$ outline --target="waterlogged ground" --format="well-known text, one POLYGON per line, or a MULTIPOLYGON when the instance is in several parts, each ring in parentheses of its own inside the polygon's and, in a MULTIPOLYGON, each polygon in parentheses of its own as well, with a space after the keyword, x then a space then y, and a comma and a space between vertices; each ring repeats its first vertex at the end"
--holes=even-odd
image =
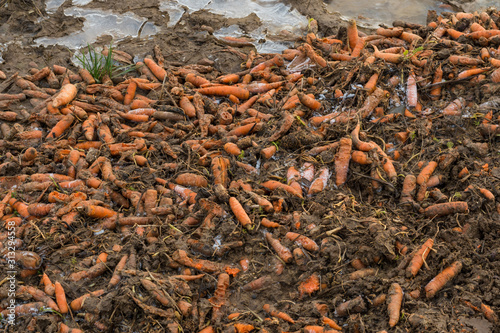
MULTIPOLYGON (((497 315, 500 308, 500 145, 497 131, 482 132, 489 111, 491 126, 499 124, 499 83, 491 84, 490 69, 481 85, 453 80, 459 69, 446 59, 454 53, 477 57, 482 46, 471 42, 462 47, 435 46, 429 73, 424 73, 407 59, 398 66, 378 61, 371 66, 355 61, 330 64, 328 68, 309 67, 310 61, 273 66, 273 74, 285 76, 287 70, 300 69, 309 79, 276 93, 276 101, 256 103, 258 111, 273 116, 251 135, 234 140, 243 153, 233 157, 220 147, 193 147, 200 138, 199 121, 176 114, 180 96, 175 94, 175 78, 188 95, 194 95, 194 85, 185 82, 182 69, 199 69, 209 81, 228 73, 241 73, 250 52, 279 53, 286 48, 304 44, 310 17, 318 20, 318 37, 335 36, 346 41, 345 18, 352 17, 369 25, 373 23, 362 9, 333 14, 340 3, 316 1, 239 1, 237 8, 222 1, 167 1, 79 2, 13 0, 2 3, 0 10, 0 69, 9 77, 17 72, 23 77, 34 67, 61 65, 76 71, 74 54, 89 43, 97 47, 110 45, 131 55, 134 62, 141 61, 158 47, 172 76, 165 89, 145 95, 158 101, 154 107, 174 118, 138 125, 114 115, 102 121, 114 129, 115 141, 131 143, 130 127, 147 133, 151 153, 138 152, 149 160, 141 167, 132 154, 114 155, 108 147, 86 151, 79 161, 92 163, 99 156, 111 162, 119 181, 106 180, 105 190, 86 189, 90 199, 103 202, 126 216, 136 216, 136 207, 124 208, 120 189, 141 193, 141 199, 148 190, 157 189, 168 212, 151 218, 150 224, 102 229, 102 220, 89 217, 80 210, 78 219, 68 226, 52 213, 29 222, 20 218, 26 230, 20 248, 37 253, 43 261, 27 277, 19 278, 19 284, 45 289, 40 283, 42 271, 62 282, 69 302, 90 291, 105 290, 103 295, 89 298, 81 308, 63 316, 36 308, 37 315, 19 316, 17 326, 0 325, 8 332, 60 332, 60 322, 87 332, 198 332, 209 324, 218 332, 246 332, 233 323, 253 324, 258 332, 308 332, 307 325, 322 325, 323 315, 336 320, 345 332, 499 332, 498 318, 485 316, 480 307, 487 304, 497 315), (310 154, 310 149, 350 137, 358 119, 324 122, 322 127, 312 125, 313 118, 339 110, 360 109, 369 95, 363 85, 375 73, 380 75, 378 86, 390 91, 390 97, 380 104, 387 116, 396 118, 395 122, 373 123, 371 117, 362 121, 361 140, 377 142, 393 159, 399 151, 396 180, 389 180, 381 169, 351 162, 346 184, 336 187, 336 147, 318 154, 310 154), (433 218, 412 206, 400 204, 404 177, 420 173, 419 161, 438 161, 439 190, 449 198, 437 199, 424 190, 421 209, 443 201, 467 202, 469 211, 433 218), (416 119, 402 116, 407 97, 406 84, 410 69, 417 71, 418 80, 431 78, 439 63, 452 83, 443 87, 441 99, 434 102, 425 88, 418 91, 427 111, 416 119), (268 191, 260 184, 271 179, 285 183, 287 169, 294 165, 299 169, 309 162, 317 168, 313 180, 325 166, 333 173, 324 190, 313 196, 305 195, 312 184, 304 172, 298 180, 303 199, 281 190, 268 191), (248 270, 232 274, 222 316, 214 321, 218 282, 223 274, 217 269, 192 265, 191 274, 206 274, 189 283, 171 276, 185 274, 184 250, 190 258, 206 259, 218 265, 242 270, 248 258, 248 270), (190 187, 198 192, 194 206, 179 203, 179 195, 157 187, 159 178, 175 183, 179 174, 191 172, 210 180, 205 188, 190 187), (212 185, 216 178, 210 162, 203 163, 201 148, 212 158, 218 153, 230 160, 229 179, 240 182, 226 193, 212 185), (402 285, 404 296, 397 326, 389 328, 386 302, 377 305, 378 297, 385 294, 394 283, 402 285), (463 270, 432 299, 426 298, 424 287, 438 273, 458 260, 463 270), (314 95, 325 107, 315 112, 301 105, 286 114, 282 108, 292 88, 314 95), (435 239, 432 251, 415 278, 406 275, 404 262, 429 238, 435 239), (89 269, 102 251, 108 253, 107 268, 100 276, 74 281, 69 274, 89 269), (227 196, 238 198, 256 226, 246 229, 234 218, 227 196), (294 257, 278 275, 283 260, 266 237, 266 231, 294 251, 294 257), (459 97, 466 99, 463 117, 443 117, 439 111, 459 97), (321 246, 319 251, 285 238, 288 231, 304 234, 321 246), (115 266, 124 255, 131 257, 117 286, 108 286, 115 266), (240 48, 224 43, 223 36, 245 36, 253 44, 240 48), (271 210, 262 208, 242 185, 251 185, 254 192, 275 204, 271 210), (290 315, 294 322, 278 319, 263 310, 265 302, 290 315), (276 144, 279 148, 274 157, 265 161, 260 150, 276 144), (170 152, 156 139, 170 130, 170 152), (261 226, 263 216, 281 225, 275 229, 261 226), (148 281, 158 284, 167 300, 158 298, 148 281), (257 167, 257 173, 245 173, 237 161, 257 167), (295 111, 292 126, 279 133, 288 116, 295 111), (266 283, 256 288, 247 284, 263 277, 266 283), (496 198, 487 200, 479 189, 488 189, 496 198), (215 223, 206 230, 198 226, 199 221, 215 223), (365 277, 355 277, 363 267, 368 269, 365 277), (227 318, 228 313, 241 313, 234 321, 227 318), (403 82, 388 83, 394 76, 403 82), (337 89, 345 95, 334 97, 337 89), (458 176, 467 167, 469 174, 458 176), (220 206, 228 214, 218 214, 220 206)), ((17 139, 23 131, 43 129, 44 138, 58 119, 47 117, 18 118, 15 122, 2 121, 14 129, 10 138, 4 125, 0 147, 0 178, 47 173, 68 174, 67 147, 54 147, 45 139, 34 144, 40 153, 33 163, 21 159, 28 146, 17 139)), ((50 182, 50 190, 27 191, 21 182, 13 187, 16 197, 26 203, 46 203, 49 191, 66 191, 50 182)), ((39 101, 33 96, 12 107, 17 112, 36 110, 39 101)), ((471 11, 471 4, 450 2, 448 6, 422 2, 439 12, 456 10, 460 5, 471 11)), ((217 128, 206 135, 220 144, 232 136, 217 128)), ((69 139, 85 140, 75 126, 57 142, 69 139)), ((415 9, 396 7, 392 15, 407 21, 414 16, 396 16, 415 9)), ((17 299, 18 304, 35 301, 26 292, 17 299)), ((2 178, 0 199, 12 185, 2 178)), ((5 284, 2 284, 0 307, 6 308, 5 284)), ((426 37, 431 31, 419 26, 412 31, 426 37)), ((372 151, 372 164, 382 164, 383 158, 372 151)), ((21 89, 13 85, 0 93, 19 93, 21 89)), ((222 116, 216 111, 214 123, 222 124, 222 116)), ((106 93, 98 90, 94 97, 106 99, 106 93)), ((234 114, 235 122, 245 121, 244 115, 234 114)), ((218 108, 205 99, 206 109, 218 108)), ((392 20, 394 16, 380 16, 375 19, 392 20)), ((89 96, 87 102, 104 107, 89 96)), ((230 102, 222 96, 217 102, 230 102)))

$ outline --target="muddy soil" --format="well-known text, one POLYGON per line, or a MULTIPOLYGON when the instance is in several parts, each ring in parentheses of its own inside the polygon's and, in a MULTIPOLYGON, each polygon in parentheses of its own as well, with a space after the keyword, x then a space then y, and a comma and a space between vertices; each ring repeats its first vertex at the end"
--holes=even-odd
MULTIPOLYGON (((30 313, 17 316, 15 325, 0 324, 5 332, 64 332, 62 324, 88 332, 218 332, 249 332, 239 324, 247 324, 263 332, 309 332, 307 326, 327 326, 321 318, 330 317, 346 332, 500 332, 500 130, 499 84, 490 77, 495 68, 488 68, 482 81, 456 79, 457 72, 468 68, 449 63, 449 56, 456 53, 478 58, 482 47, 490 48, 491 57, 500 59, 495 42, 458 40, 466 46, 424 45, 433 51, 423 71, 408 55, 400 65, 378 60, 370 64, 363 61, 374 51, 370 47, 359 61, 332 61, 323 68, 318 65, 301 70, 305 79, 283 87, 268 102, 257 102, 254 108, 270 117, 241 137, 232 136, 232 124, 224 125, 222 111, 231 113, 236 125, 252 115, 238 112, 238 103, 225 96, 214 99, 204 96, 202 109, 212 122, 204 136, 199 127, 203 116, 186 117, 179 106, 182 93, 195 96, 196 86, 186 81, 186 73, 193 70, 210 81, 229 73, 249 74, 245 65, 254 46, 237 47, 212 36, 211 31, 236 24, 248 32, 262 24, 255 15, 233 20, 204 11, 184 15, 175 27, 167 28, 168 19, 152 1, 125 1, 118 5, 108 2, 91 2, 86 8, 110 9, 120 13, 130 11, 163 28, 159 34, 146 38, 127 38, 112 45, 140 60, 149 55, 158 63, 163 55, 169 81, 153 91, 137 90, 154 102, 149 107, 169 112, 169 119, 156 118, 139 124, 120 117, 108 93, 101 90, 76 99, 99 107, 99 123, 112 128, 113 142, 105 142, 102 134, 92 136, 99 145, 90 149, 75 145, 87 141, 78 120, 55 141, 46 136, 62 116, 43 112, 48 97, 30 97, 2 108, 0 112, 16 112, 15 120, 2 118, 0 165, 3 231, 6 235, 9 218, 16 223, 16 249, 31 252, 17 255, 17 305, 48 301, 38 299, 20 286, 30 286, 47 291, 41 280, 43 272, 63 285, 68 303, 87 293, 102 290, 99 295, 87 297, 82 306, 62 315, 46 306, 33 306, 30 313), (371 164, 349 163, 346 181, 339 180, 342 139, 354 138, 357 124, 361 124, 360 140, 378 145, 382 149, 365 151, 371 164), (344 110, 364 109, 371 94, 363 86, 376 73, 382 93, 378 118, 352 116, 344 110), (434 174, 439 176, 436 185, 419 184, 407 197, 402 196, 404 182, 432 161, 437 162, 434 174), (462 270, 432 297, 426 297, 426 286, 439 273, 457 261, 462 270), (386 300, 392 285, 399 284, 404 292, 397 324, 390 327, 386 300), (285 112, 284 105, 294 89, 314 96, 322 105, 317 109, 299 105, 285 112), (296 180, 300 195, 284 187, 271 190, 264 182, 292 183, 286 176, 292 166, 301 171, 312 164, 312 179, 303 171, 296 180), (405 267, 429 238, 435 242, 415 277, 405 267), (422 109, 408 105, 407 79, 416 72, 422 109), (440 63, 446 80, 439 98, 433 99, 429 87, 440 63), (436 216, 425 210, 446 202, 464 203, 467 208, 436 216), (37 174, 69 175, 76 170, 77 189, 65 188, 65 179, 34 180, 37 174), (229 197, 238 199, 251 222, 247 228, 235 215, 229 197), (219 155, 228 162, 227 180, 221 187, 215 170, 219 155), (318 193, 308 194, 312 184, 326 167, 331 175, 318 193), (177 176, 188 173, 203 177, 209 184, 197 186, 182 182, 177 176), (53 200, 49 194, 85 193, 84 201, 53 200), (461 97, 461 116, 442 115, 441 111, 461 97), (284 258, 271 241, 277 239, 294 254, 291 259, 284 258), (100 206, 120 215, 100 216, 91 214, 89 206, 100 206), (265 303, 293 318, 287 321, 263 310, 265 303), (126 263, 116 284, 109 285, 117 265, 125 257, 126 263), (175 184, 182 184, 196 193, 195 199, 176 192, 175 184), (24 202, 32 210, 37 203, 51 205, 45 214, 23 209, 24 202), (309 237, 318 247, 288 237, 289 231, 309 237), (23 133, 42 130, 42 139, 23 140, 23 133), (262 148, 278 147, 272 158, 262 158, 262 148), (397 174, 392 178, 383 167, 391 159, 397 174), (114 153, 111 144, 126 143, 132 148, 114 153), (230 154, 224 145, 235 142, 242 153, 230 154), (68 161, 71 149, 81 152, 75 165, 68 161), (23 156, 31 146, 39 153, 33 160, 23 156), (311 149, 338 142, 335 146, 314 154, 311 149), (342 113, 322 123, 317 118, 337 112, 342 113), (262 225, 264 217, 279 224, 275 228, 262 225), (113 171, 105 175, 103 161, 108 161, 113 171), (30 263, 28 255, 39 256, 41 263, 30 263), (145 139, 146 148, 134 148, 139 139, 145 139), (103 182, 95 188, 89 184, 93 177, 103 182), (107 253, 105 264, 99 264, 98 255, 107 253), (79 278, 76 272, 99 271, 79 278), (259 203, 256 197, 265 198, 271 206, 259 203), (153 194, 152 208, 144 197, 153 194), (262 285, 248 283, 263 278, 262 285), (35 189, 37 181, 48 184, 35 189), (250 172, 241 163, 256 169, 250 172)), ((7 76, 25 77, 47 66, 59 65, 78 73, 68 48, 33 46, 34 39, 45 36, 60 37, 82 28, 82 19, 64 16, 63 9, 72 5, 66 1, 54 15, 46 16, 43 1, 11 0, 0 5, 0 39, 3 61, 0 68, 7 76)), ((289 1, 292 6, 318 22, 317 37, 335 36, 347 44, 346 23, 326 12, 321 1, 289 1)), ((0 79, 0 93, 18 94, 27 89, 0 79)), ((432 28, 405 26, 428 42, 432 28)), ((8 283, 0 287, 1 310, 8 308, 8 283)), ((307 30, 301 35, 283 34, 298 47, 305 42, 307 30)), ((117 77, 112 84, 126 88, 127 77, 117 77)), ((50 84, 42 79, 35 84, 47 93, 50 84)), ((95 46, 110 45, 111 36, 96 41, 95 46)), ((2 258, 7 258, 7 236, 3 236, 2 258)), ((275 65, 273 74, 286 76, 285 69, 275 65)), ((476 19, 462 19, 463 32, 476 19)), ((74 82, 81 93, 88 87, 82 82, 74 82)), ((491 66, 486 58, 478 67, 491 66)), ((273 59, 273 54, 257 58, 261 60, 273 59)), ((358 142, 350 144, 361 152, 358 142)), ((500 20, 489 12, 499 26, 500 20)), ((293 61, 284 63, 289 70, 293 61)))

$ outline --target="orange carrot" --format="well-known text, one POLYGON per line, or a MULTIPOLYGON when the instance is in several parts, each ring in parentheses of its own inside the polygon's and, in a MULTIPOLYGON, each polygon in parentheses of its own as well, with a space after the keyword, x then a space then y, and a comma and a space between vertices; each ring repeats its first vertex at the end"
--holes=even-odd
POLYGON ((286 237, 290 240, 295 242, 300 245, 307 250, 314 252, 319 250, 319 246, 314 241, 307 237, 293 232, 287 232, 285 236, 286 237))
POLYGON ((423 167, 420 173, 417 177, 416 181, 418 185, 421 185, 427 182, 432 174, 436 168, 438 164, 434 161, 430 161, 424 168, 423 167))
POLYGON ((241 151, 237 145, 231 142, 227 142, 224 146, 224 150, 229 154, 235 156, 239 156, 241 153, 241 151))
POLYGON ((408 78, 407 83, 407 102, 408 106, 412 107, 416 107, 418 102, 417 86, 415 76, 413 72, 411 72, 408 78))
POLYGON ((465 36, 471 38, 476 39, 480 39, 481 37, 488 38, 495 36, 500 35, 500 30, 492 29, 490 30, 486 30, 476 31, 471 33, 465 34, 465 36))
POLYGON ((269 159, 276 153, 277 149, 278 148, 274 145, 272 145, 268 147, 261 150, 260 152, 261 156, 265 159, 269 159))
POLYGON ((322 319, 323 324, 327 325, 332 328, 339 331, 343 329, 333 320, 325 316, 323 316, 322 319))
POLYGON ((56 281, 54 287, 55 285, 55 295, 58 306, 60 310, 59 312, 64 314, 69 312, 67 311, 69 311, 65 293, 63 288, 61 284, 57 281, 56 281))
POLYGON ((47 295, 52 296, 53 296, 55 292, 55 288, 54 284, 50 281, 50 279, 46 273, 44 272, 42 276, 42 283, 44 284, 45 288, 44 290, 47 295))
POLYGON ((271 221, 266 218, 263 218, 261 221, 261 225, 265 227, 272 228, 277 228, 281 225, 279 224, 271 221))
POLYGON ((167 72, 154 61, 153 59, 149 58, 145 58, 144 60, 144 64, 148 67, 155 77, 162 82, 167 78, 167 72))
POLYGON ((197 174, 189 173, 183 173, 185 174, 180 174, 175 180, 176 183, 180 185, 187 186, 207 187, 208 186, 208 182, 205 177, 202 176, 197 174))
POLYGON ((120 277, 121 272, 124 268, 128 259, 128 255, 124 255, 120 260, 116 266, 113 274, 108 284, 108 288, 110 288, 116 286, 120 280, 121 276, 120 277))
POLYGON ((435 277, 425 286, 426 296, 428 298, 432 298, 438 292, 451 280, 461 271, 462 265, 461 261, 456 261, 446 268, 435 277))
POLYGON ((481 311, 484 315, 486 319, 495 324, 497 324, 499 323, 499 319, 495 312, 487 305, 483 303, 481 303, 481 311))
POLYGON ((393 283, 389 289, 387 296, 387 309, 389 316, 389 326, 394 327, 398 323, 400 316, 400 312, 403 296, 403 292, 401 286, 397 283, 393 283))
POLYGON ((240 323, 236 323, 235 322, 234 327, 237 333, 248 333, 255 329, 255 327, 254 326, 250 324, 240 323))
POLYGON ((394 28, 388 28, 390 29, 383 28, 379 28, 376 30, 376 34, 386 37, 399 37, 404 30, 402 27, 396 27, 394 28))
POLYGON ((375 90, 377 82, 379 77, 379 73, 374 73, 367 82, 364 87, 364 88, 368 93, 372 93, 375 90))
POLYGON ((293 259, 293 257, 291 251, 287 248, 281 244, 281 242, 277 239, 273 238, 271 234, 269 232, 265 232, 265 236, 267 240, 269 243, 277 253, 280 258, 286 263, 290 263, 293 259))
POLYGON ((305 106, 313 110, 317 110, 321 108, 321 102, 318 101, 313 98, 300 92, 300 93, 297 94, 298 97, 300 102, 305 106))
POLYGON ((455 65, 475 66, 478 66, 484 63, 482 60, 478 58, 473 58, 465 56, 451 55, 450 55, 448 59, 449 62, 455 65))
POLYGON ((465 70, 461 72, 457 75, 457 79, 463 79, 468 77, 486 72, 490 70, 491 68, 489 67, 485 67, 487 68, 476 68, 465 70))
POLYGON ((79 311, 83 307, 84 303, 87 298, 92 296, 97 297, 103 295, 105 291, 104 289, 100 289, 89 293, 87 293, 73 300, 70 304, 71 309, 74 311, 79 311))
POLYGON ((320 286, 320 280, 317 274, 313 273, 311 276, 304 281, 300 283, 298 288, 300 295, 301 298, 305 294, 306 294, 310 295, 316 291, 319 290, 320 286))
POLYGON ((430 252, 434 243, 433 239, 429 238, 416 253, 415 253, 406 269, 406 276, 409 277, 416 276, 430 252))
POLYGON ((355 48, 356 44, 358 41, 358 32, 356 24, 356 20, 352 19, 348 21, 347 31, 347 35, 348 43, 349 47, 351 50, 355 48))
POLYGON ((264 304, 263 306, 263 310, 267 312, 268 314, 272 316, 283 320, 289 322, 289 323, 294 324, 295 322, 289 315, 283 312, 278 311, 272 307, 268 304, 264 304))
POLYGON ((383 60, 388 62, 395 63, 399 63, 403 61, 403 56, 400 54, 388 53, 380 52, 377 47, 373 44, 372 45, 372 46, 374 49, 375 50, 373 54, 375 57, 383 60))
POLYGON ((124 97, 123 104, 126 105, 130 105, 132 102, 135 96, 137 87, 137 83, 135 81, 131 81, 128 85, 126 93, 124 97))
POLYGON ((190 73, 185 76, 185 81, 188 82, 192 83, 194 86, 199 87, 201 86, 210 84, 210 81, 209 81, 203 77, 198 75, 195 75, 194 73, 190 73))
POLYGON ((248 99, 249 97, 249 92, 247 89, 239 87, 233 86, 211 86, 213 87, 209 87, 197 89, 197 93, 198 92, 204 95, 209 95, 226 96, 233 95, 240 99, 248 99))
POLYGON ((72 124, 75 119, 75 117, 71 114, 67 114, 55 125, 49 133, 46 138, 49 139, 53 139, 57 138, 65 132, 72 124))
POLYGON ((253 228, 253 224, 249 217, 240 203, 236 198, 232 197, 230 197, 229 201, 230 207, 237 219, 242 225, 243 227, 247 229, 251 229, 253 228))
POLYGON ((303 199, 302 192, 288 185, 275 181, 271 180, 260 184, 264 187, 271 191, 275 190, 279 188, 280 188, 291 194, 303 199))
POLYGON ((466 213, 468 210, 468 206, 467 202, 449 202, 445 203, 436 204, 428 207, 424 210, 424 215, 427 217, 438 217, 458 213, 466 213))
MULTIPOLYGON (((330 177, 330 172, 328 168, 324 167, 319 171, 319 175, 318 176, 312 183, 309 188, 308 193, 309 196, 320 192, 325 188, 326 188, 328 181, 330 177)), ((296 188, 299 189, 299 187, 296 188)))
POLYGON ((78 89, 75 85, 68 83, 63 86, 57 95, 53 100, 51 105, 55 108, 59 108, 60 107, 68 104, 76 97, 78 89))

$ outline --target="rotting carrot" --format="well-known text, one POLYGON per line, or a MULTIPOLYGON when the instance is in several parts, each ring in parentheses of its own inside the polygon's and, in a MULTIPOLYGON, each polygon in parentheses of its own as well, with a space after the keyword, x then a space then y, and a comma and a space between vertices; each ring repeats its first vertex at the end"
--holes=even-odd
POLYGON ((451 280, 461 271, 462 267, 462 261, 456 261, 437 275, 425 286, 426 298, 430 298, 434 297, 437 292, 438 292, 451 280))
POLYGON ((380 52, 377 47, 373 44, 372 45, 372 46, 374 49, 375 50, 373 54, 375 57, 383 60, 389 62, 397 64, 403 61, 403 56, 400 54, 388 53, 380 52))
POLYGON ((419 175, 417 176, 416 181, 418 185, 421 185, 427 182, 438 165, 438 163, 434 161, 430 161, 421 171, 419 175))
POLYGON ((268 314, 272 316, 283 320, 288 322, 292 324, 296 323, 295 322, 289 315, 283 312, 278 311, 272 307, 271 306, 271 305, 266 303, 266 304, 263 305, 263 310, 267 312, 268 314))
POLYGON ((352 280, 357 280, 364 277, 376 275, 376 270, 372 268, 363 268, 349 274, 349 279, 352 280))
POLYGON ((264 218, 261 221, 261 225, 265 227, 272 228, 277 228, 281 225, 280 224, 269 220, 270 219, 264 218))
POLYGON ((481 307, 480 309, 483 314, 487 320, 495 324, 497 324, 499 323, 499 319, 496 313, 487 305, 483 303, 481 303, 481 307))
POLYGON ((301 298, 306 294, 310 295, 316 291, 320 290, 320 281, 319 277, 317 273, 313 273, 313 274, 299 284, 298 289, 299 293, 299 297, 301 298))
POLYGON ((63 288, 61 284, 57 281, 56 281, 54 285, 55 289, 55 295, 57 303, 58 306, 60 310, 59 312, 63 314, 68 313, 69 310, 68 305, 66 300, 66 296, 63 288))
POLYGON ((70 306, 73 311, 77 311, 81 310, 83 306, 86 299, 90 297, 97 297, 102 295, 106 292, 105 291, 104 289, 100 289, 89 293, 87 293, 73 300, 70 304, 70 306))
POLYGON ((397 283, 393 283, 388 291, 387 298, 387 310, 389 317, 389 326, 394 327, 398 322, 400 317, 400 313, 403 296, 403 292, 401 286, 397 283))
POLYGON ((436 204, 428 207, 424 210, 424 215, 427 217, 438 217, 458 213, 466 213, 468 210, 468 206, 467 202, 449 202, 445 203, 436 204))
POLYGON ((416 85, 415 73, 411 72, 407 80, 407 102, 408 106, 412 107, 416 107, 418 103, 417 84, 416 85))
POLYGON ((364 88, 368 93, 372 93, 375 90, 377 82, 379 77, 379 73, 374 73, 367 82, 364 87, 364 88))
POLYGON ((229 154, 234 156, 238 156, 241 154, 241 150, 240 149, 236 144, 231 142, 226 142, 228 143, 224 144, 224 150, 229 154))
POLYGON ((407 278, 416 276, 430 252, 434 243, 433 239, 429 238, 422 246, 414 255, 411 260, 406 269, 406 274, 407 278))
POLYGON ((124 255, 120 260, 116 266, 112 276, 108 284, 108 288, 116 286, 119 282, 121 278, 121 272, 125 267, 126 263, 128 259, 128 255, 124 255))
POLYGON ((54 295, 55 291, 55 287, 46 273, 44 272, 42 276, 42 280, 41 281, 44 285, 44 290, 47 295, 52 296, 54 295))
POLYGON ((290 263, 293 259, 293 256, 290 250, 281 244, 281 242, 277 239, 273 238, 271 234, 269 232, 265 232, 265 235, 266 239, 273 248, 277 253, 280 258, 286 263, 290 263))
POLYGON ((339 150, 335 156, 336 185, 339 186, 343 185, 346 181, 349 167, 349 163, 351 158, 352 143, 353 143, 352 139, 348 138, 340 138, 339 150))
POLYGON ((248 333, 255 329, 255 328, 253 325, 244 323, 236 323, 233 325, 237 333, 248 333))
POLYGON ((328 168, 326 167, 322 167, 324 168, 320 169, 318 177, 313 181, 309 188, 308 193, 309 196, 313 195, 322 191, 326 187, 330 177, 330 172, 328 168))
POLYGON ((46 137, 48 141, 48 139, 53 139, 57 138, 63 134, 72 124, 75 119, 74 115, 68 114, 67 114, 56 124, 48 134, 46 137))
POLYGON ((230 207, 238 221, 242 224, 243 227, 247 229, 251 229, 253 228, 253 224, 248 215, 240 203, 236 198, 232 197, 230 197, 229 201, 230 207))
POLYGON ((178 184, 184 186, 208 187, 208 182, 205 177, 202 176, 197 174, 189 173, 184 173, 179 175, 178 175, 174 181, 178 184))
POLYGON ((295 242, 300 245, 307 250, 314 252, 319 250, 319 246, 311 239, 305 236, 292 232, 287 232, 285 236, 287 238, 290 240, 295 242))
POLYGON ((279 188, 284 190, 290 194, 294 195, 300 198, 303 198, 302 192, 297 190, 297 189, 285 184, 279 182, 277 181, 271 180, 260 184, 264 187, 271 191, 275 190, 279 188))

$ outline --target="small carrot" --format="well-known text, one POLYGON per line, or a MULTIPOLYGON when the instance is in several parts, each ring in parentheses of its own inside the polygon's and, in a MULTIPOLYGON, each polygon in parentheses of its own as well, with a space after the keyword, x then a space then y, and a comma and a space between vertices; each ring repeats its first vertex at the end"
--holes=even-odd
POLYGON ((279 223, 273 222, 266 218, 263 218, 261 221, 261 225, 268 228, 277 228, 281 225, 279 223))
POLYGON ((85 300, 89 297, 97 297, 102 295, 106 292, 105 291, 104 289, 100 289, 89 293, 87 293, 73 300, 70 304, 71 309, 74 311, 79 311, 83 307, 85 300))
POLYGON ((283 312, 278 311, 272 307, 271 306, 271 305, 266 303, 266 304, 263 305, 263 310, 267 312, 268 314, 272 316, 283 320, 288 322, 292 324, 296 323, 295 322, 289 315, 283 312))
POLYGON ((407 102, 408 106, 412 107, 416 107, 418 102, 417 86, 415 76, 413 72, 408 76, 407 85, 407 102))
POLYGON ((235 156, 239 156, 241 153, 241 151, 239 147, 235 144, 231 142, 227 142, 224 146, 224 150, 229 154, 235 156))
POLYGON ((323 324, 327 325, 332 328, 339 331, 343 329, 333 320, 325 316, 323 316, 322 319, 323 324))
POLYGON ((373 44, 372 45, 372 46, 374 49, 375 50, 373 54, 375 57, 383 60, 388 62, 395 63, 399 63, 403 61, 403 56, 400 54, 388 53, 380 52, 377 47, 373 44))
POLYGON ((389 316, 389 326, 394 327, 398 323, 400 316, 400 312, 403 296, 403 292, 401 286, 397 283, 393 283, 389 289, 387 296, 387 309, 389 316))
POLYGON ((364 88, 368 93, 372 93, 375 89, 379 77, 379 73, 374 73, 367 82, 364 87, 364 88))
POLYGON ((279 182, 277 181, 271 180, 260 184, 264 187, 271 191, 275 190, 279 188, 280 188, 291 194, 303 199, 302 192, 288 185, 279 182))
POLYGON ((434 243, 433 239, 429 238, 422 246, 414 255, 411 260, 406 269, 406 276, 409 277, 416 276, 430 252, 434 243))
POLYGON ((434 161, 430 161, 421 171, 419 175, 417 177, 416 181, 418 185, 421 185, 427 182, 436 168, 438 164, 438 163, 434 161))
POLYGON ((319 246, 311 239, 305 236, 292 232, 287 232, 285 236, 287 238, 290 240, 295 242, 300 245, 307 250, 314 252, 319 250, 319 246))
POLYGON ((63 288, 61 284, 57 281, 56 281, 54 285, 55 287, 55 295, 57 303, 58 306, 60 310, 59 312, 64 314, 69 312, 67 311, 69 311, 65 293, 63 288))
POLYGON ((67 114, 55 125, 49 133, 46 138, 49 139, 53 139, 57 138, 65 132, 72 124, 75 119, 75 117, 71 114, 67 114))
POLYGON ((273 238, 271 234, 265 231, 265 235, 266 239, 273 248, 277 253, 280 258, 286 263, 290 263, 293 259, 293 257, 291 251, 287 248, 281 244, 281 242, 277 239, 273 238))
POLYGON ((335 156, 336 185, 339 186, 343 185, 346 181, 348 172, 349 164, 350 158, 351 160, 352 140, 349 138, 342 138, 340 141, 340 145, 339 150, 335 156))
POLYGON ((456 261, 446 268, 430 281, 425 287, 426 297, 430 298, 434 297, 437 292, 438 292, 451 280, 461 271, 462 265, 461 261, 456 261))
POLYGON ((250 219, 244 209, 240 203, 236 198, 232 197, 230 197, 229 201, 230 207, 237 219, 242 225, 244 228, 248 229, 252 229, 253 225, 252 221, 250 219))
POLYGON ((315 273, 313 273, 310 277, 300 283, 298 288, 301 298, 305 294, 311 295, 311 294, 320 289, 320 281, 319 276, 315 273))
POLYGON ((276 153, 277 149, 278 148, 274 145, 272 145, 268 147, 261 150, 260 152, 261 156, 265 159, 269 159, 276 153))
POLYGON ((486 319, 495 324, 497 324, 499 323, 499 319, 496 313, 487 305, 483 303, 481 303, 481 311, 484 315, 486 319))
POLYGON ((313 195, 320 192, 325 188, 326 188, 330 177, 330 172, 328 168, 326 167, 322 167, 324 168, 320 169, 318 177, 313 181, 309 188, 308 193, 309 196, 313 195))
POLYGON ((240 323, 236 323, 233 325, 237 333, 248 333, 255 329, 255 327, 254 326, 250 324, 240 323))
POLYGON ((313 110, 317 110, 321 108, 322 105, 321 102, 320 102, 313 98, 309 96, 302 93, 298 93, 297 95, 298 97, 300 102, 305 106, 313 110))
POLYGON ((42 283, 43 283, 45 287, 44 290, 47 295, 52 296, 54 295, 55 291, 55 287, 46 273, 44 272, 42 276, 42 283))

